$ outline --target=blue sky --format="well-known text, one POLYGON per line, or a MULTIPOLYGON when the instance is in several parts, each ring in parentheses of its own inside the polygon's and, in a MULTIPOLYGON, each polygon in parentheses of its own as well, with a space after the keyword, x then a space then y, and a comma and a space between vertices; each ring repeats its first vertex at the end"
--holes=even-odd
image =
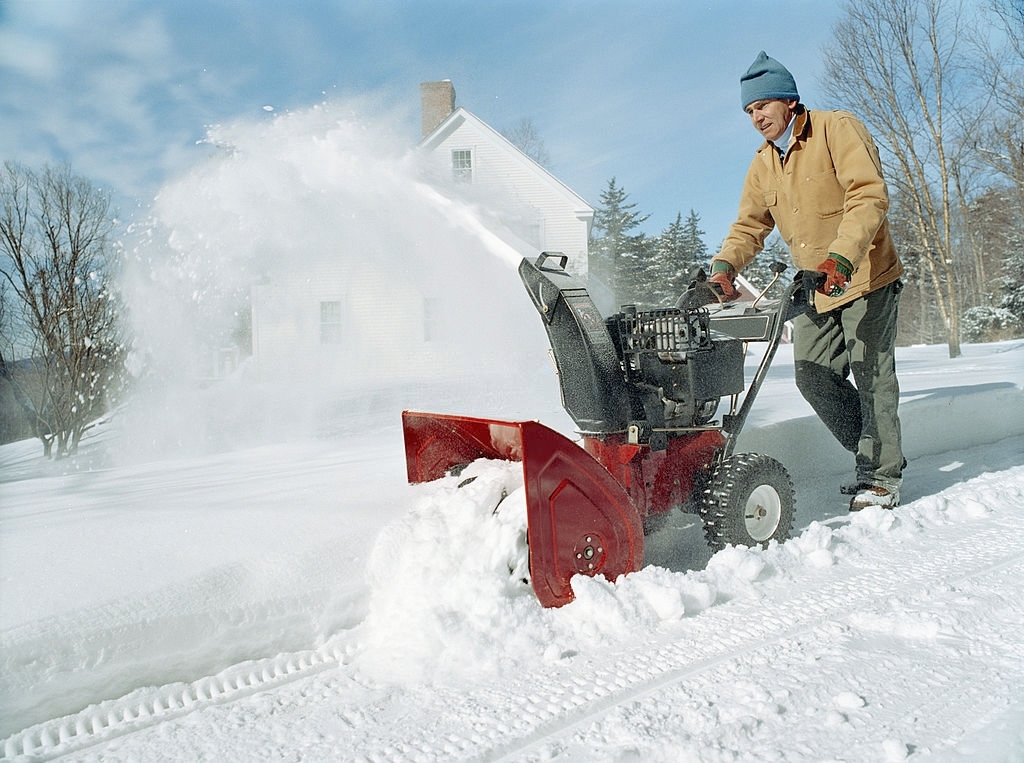
POLYGON ((803 100, 811 107, 829 106, 821 92, 822 58, 841 10, 834 1, 669 0, 438 0, 0 0, 0 157, 37 167, 47 162, 70 161, 74 171, 111 190, 124 218, 144 211, 162 184, 202 158, 201 141, 209 125, 240 118, 272 118, 272 114, 355 97, 380 105, 396 134, 414 145, 419 135, 419 82, 451 78, 460 104, 500 131, 530 118, 550 154, 552 172, 594 206, 612 176, 649 218, 643 229, 655 234, 692 208, 700 214, 709 247, 716 248, 733 217, 743 175, 759 139, 739 107, 738 78, 762 48, 783 62, 796 77, 803 100))

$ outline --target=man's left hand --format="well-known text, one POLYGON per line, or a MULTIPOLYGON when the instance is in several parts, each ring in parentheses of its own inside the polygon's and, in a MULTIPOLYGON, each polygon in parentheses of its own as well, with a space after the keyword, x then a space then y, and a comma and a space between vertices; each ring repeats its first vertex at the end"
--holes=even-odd
POLYGON ((853 266, 847 259, 836 253, 830 253, 827 259, 816 269, 826 274, 825 282, 816 290, 821 294, 833 298, 842 296, 848 288, 853 272, 853 266))

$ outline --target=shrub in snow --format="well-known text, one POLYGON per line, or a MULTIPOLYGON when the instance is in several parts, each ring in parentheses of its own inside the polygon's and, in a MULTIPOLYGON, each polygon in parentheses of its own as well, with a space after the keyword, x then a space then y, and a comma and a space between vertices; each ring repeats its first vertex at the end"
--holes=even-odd
POLYGON ((1024 321, 1008 309, 983 306, 972 308, 966 311, 962 319, 961 326, 962 338, 969 342, 984 342, 999 341, 1024 336, 1024 321))

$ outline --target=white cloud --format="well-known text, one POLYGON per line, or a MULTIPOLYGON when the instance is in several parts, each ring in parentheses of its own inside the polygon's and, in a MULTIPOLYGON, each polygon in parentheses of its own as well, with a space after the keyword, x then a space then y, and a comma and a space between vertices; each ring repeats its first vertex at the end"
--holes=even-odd
POLYGON ((25 77, 36 79, 50 79, 56 76, 59 71, 59 57, 56 45, 41 41, 36 37, 0 27, 0 70, 5 69, 11 70, 5 77, 10 81, 16 78, 25 77))

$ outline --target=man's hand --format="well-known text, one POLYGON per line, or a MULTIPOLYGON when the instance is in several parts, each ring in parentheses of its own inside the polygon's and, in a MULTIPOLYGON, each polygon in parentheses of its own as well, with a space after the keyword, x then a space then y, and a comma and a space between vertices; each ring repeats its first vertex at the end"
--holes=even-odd
POLYGON ((734 287, 734 281, 736 274, 735 270, 732 265, 723 260, 717 260, 713 259, 711 263, 711 274, 708 278, 708 283, 715 285, 720 289, 722 296, 725 301, 732 301, 737 299, 741 296, 739 291, 734 287))
POLYGON ((821 294, 833 298, 842 296, 848 288, 853 271, 853 266, 847 259, 836 253, 830 253, 828 258, 816 269, 826 274, 825 282, 816 290, 821 294))

